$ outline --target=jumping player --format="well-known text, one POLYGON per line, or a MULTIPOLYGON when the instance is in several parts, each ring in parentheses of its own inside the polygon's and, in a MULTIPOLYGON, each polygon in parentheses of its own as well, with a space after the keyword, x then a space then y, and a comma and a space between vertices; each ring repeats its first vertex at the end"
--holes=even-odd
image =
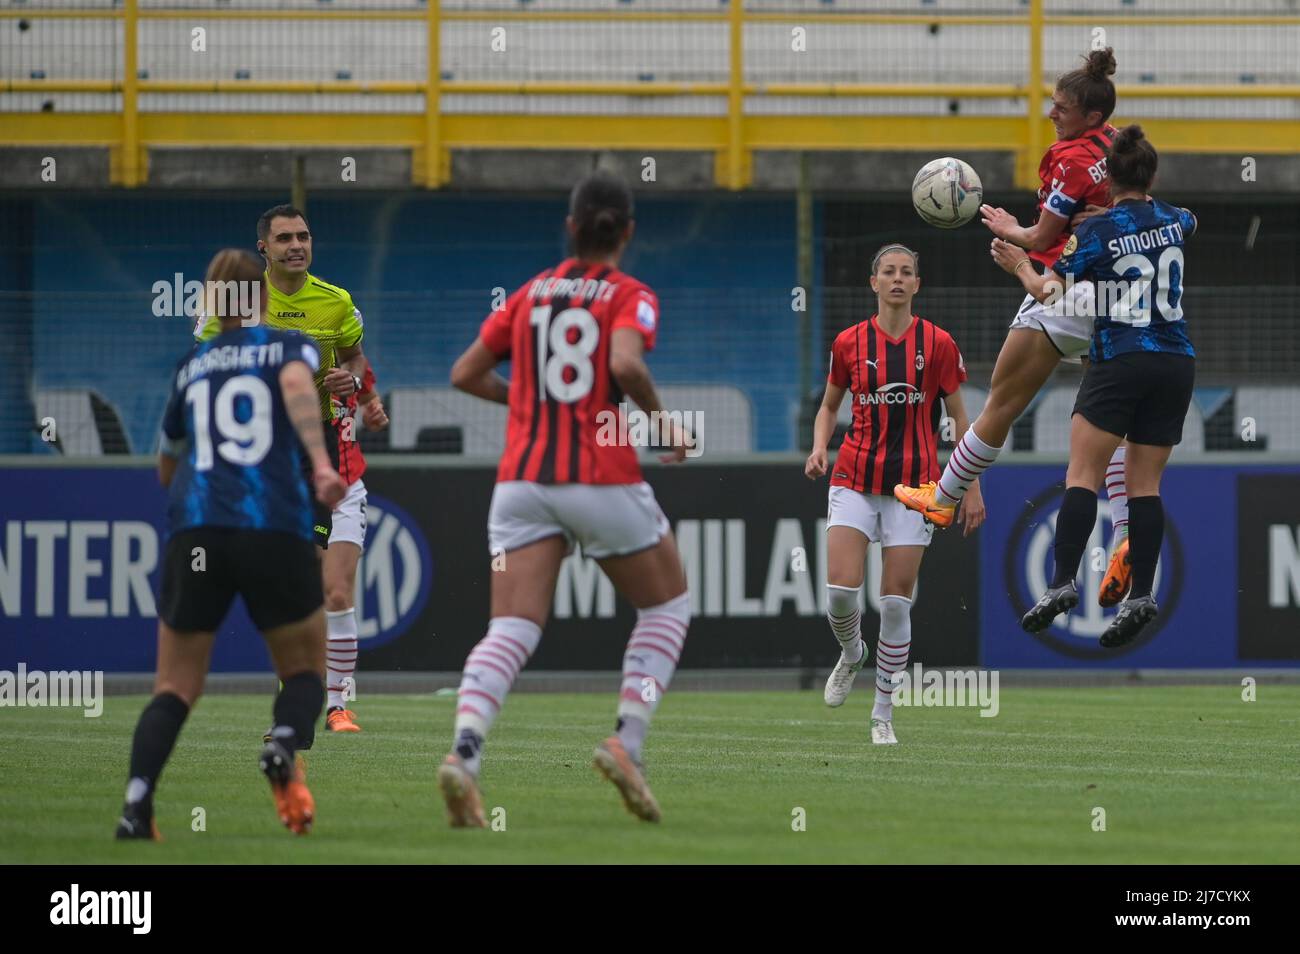
MULTIPOLYGON (((906 668, 911 644, 911 601, 923 556, 932 536, 934 525, 895 499, 890 490, 900 482, 923 484, 939 475, 937 450, 942 398, 959 431, 969 424, 959 386, 967 378, 961 354, 949 333, 911 312, 912 301, 920 287, 918 255, 903 245, 893 244, 881 248, 873 258, 870 281, 878 300, 878 313, 846 329, 834 340, 826 392, 815 422, 813 448, 805 464, 805 475, 814 480, 827 473, 827 448, 845 392, 852 392, 853 421, 832 469, 827 526, 828 617, 842 653, 824 688, 826 705, 841 706, 868 655, 860 630, 859 599, 869 543, 878 542, 882 546, 881 622, 877 646, 875 703, 871 715, 872 744, 897 744, 892 722, 892 677, 906 668)), ((985 519, 978 480, 972 482, 959 518, 969 536, 985 519)))
MULTIPOLYGON (((1132 495, 1129 504, 1132 574, 1131 591, 1099 641, 1104 648, 1118 647, 1129 643, 1159 611, 1151 591, 1165 526, 1159 481, 1174 445, 1179 444, 1194 385, 1195 359, 1181 303, 1185 280, 1184 244, 1197 228, 1193 213, 1148 196, 1157 168, 1158 154, 1139 126, 1131 125, 1116 134, 1109 156, 1112 209, 1081 224, 1052 269, 1059 278, 1092 281, 1099 292, 1089 364, 1073 411, 1067 489, 1055 528, 1055 572, 1048 590, 1021 622, 1026 631, 1038 633, 1079 602, 1074 579, 1096 515, 1097 493, 1116 445, 1128 438, 1127 479, 1132 495)), ((1007 243, 997 243, 994 251, 1000 265, 1018 275, 1030 296, 1046 298, 1048 279, 1020 266, 1021 252, 1007 243)))
MULTIPOLYGON (((658 299, 647 286, 617 268, 634 230, 631 192, 619 179, 598 171, 579 182, 572 192, 566 225, 574 255, 528 281, 484 321, 479 337, 457 360, 450 375, 454 387, 509 407, 506 444, 488 517, 489 550, 505 564, 491 579, 491 617, 486 635, 469 654, 460 686, 452 749, 437 773, 451 826, 486 826, 478 785, 483 743, 516 676, 535 651, 550 610, 561 562, 576 541, 638 612, 625 653, 616 732, 595 748, 594 767, 617 787, 628 810, 643 820, 658 821, 661 813, 642 771, 642 746, 652 716, 668 687, 684 645, 691 610, 684 573, 669 523, 642 477, 635 447, 600 426, 627 396, 649 415, 663 410, 642 353, 654 347, 658 328, 658 299), (493 370, 504 359, 513 364, 509 383, 493 370)), ((664 460, 682 460, 692 438, 674 425, 664 460)))
MULTIPOLYGON (((995 462, 1014 423, 1045 384, 1062 358, 1080 358, 1087 353, 1094 313, 1092 284, 1083 283, 1067 288, 1064 294, 1042 302, 1026 296, 1009 330, 992 374, 990 395, 980 415, 959 442, 938 480, 932 484, 899 486, 893 490, 899 500, 940 526, 950 526, 956 506, 972 482, 995 462)), ((1110 77, 1117 68, 1112 48, 1089 53, 1085 66, 1060 76, 1053 95, 1050 115, 1058 138, 1041 159, 1036 223, 1023 228, 1008 211, 985 205, 981 209, 984 224, 999 238, 1029 251, 1026 268, 1050 269, 1069 239, 1072 227, 1103 211, 1109 201, 1106 154, 1116 130, 1107 121, 1115 108, 1116 92, 1110 77)), ((1119 446, 1108 469, 1107 486, 1114 530, 1113 555, 1098 597, 1102 606, 1117 604, 1128 588, 1127 500, 1123 474, 1124 446, 1119 446)))
MULTIPOLYGON (((260 759, 283 824, 302 835, 313 825, 314 802, 294 758, 304 739, 309 738, 324 701, 324 621, 319 567, 313 552, 310 495, 300 459, 305 448, 318 500, 330 507, 342 499, 345 489, 326 452, 312 380, 318 364, 316 346, 302 334, 240 324, 247 318, 209 294, 208 313, 219 321, 219 335, 197 346, 178 364, 163 421, 158 466, 161 483, 169 490, 168 533, 159 600, 158 659, 154 695, 140 717, 134 733, 125 801, 116 831, 118 839, 158 839, 152 796, 183 724, 203 690, 215 633, 235 596, 241 594, 253 620, 266 639, 282 687, 273 706, 274 724, 260 759)), ((264 312, 266 291, 259 262, 247 252, 228 249, 217 254, 208 269, 207 283, 246 282, 259 288, 264 312)))
POLYGON ((348 488, 346 495, 331 515, 331 531, 323 558, 327 636, 327 691, 326 728, 335 732, 360 732, 354 713, 347 706, 349 684, 354 678, 358 655, 358 632, 354 603, 356 574, 366 535, 366 487, 362 479, 367 464, 356 437, 357 410, 361 411, 362 424, 370 430, 380 430, 387 426, 388 418, 375 387, 376 379, 368 361, 360 389, 339 403, 334 419, 339 457, 338 471, 348 488))

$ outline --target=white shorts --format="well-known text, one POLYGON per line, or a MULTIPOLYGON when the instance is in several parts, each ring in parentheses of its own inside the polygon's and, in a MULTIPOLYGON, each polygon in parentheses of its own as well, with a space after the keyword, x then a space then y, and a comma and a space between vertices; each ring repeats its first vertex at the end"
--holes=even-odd
POLYGON ((350 485, 344 498, 332 512, 332 524, 328 543, 332 544, 346 542, 353 543, 364 549, 366 526, 365 508, 367 495, 364 482, 359 479, 350 485))
POLYGON ((1064 358, 1080 358, 1087 355, 1094 329, 1095 289, 1091 281, 1075 283, 1053 304, 1049 305, 1038 302, 1030 294, 1026 296, 1010 327, 1042 330, 1064 358))
POLYGON ((883 548, 910 545, 929 546, 935 527, 919 513, 908 508, 892 496, 868 495, 844 486, 831 486, 826 527, 845 526, 861 531, 871 542, 879 542, 883 548))
POLYGON ((497 482, 490 505, 488 525, 489 550, 493 555, 518 549, 551 536, 563 535, 571 550, 575 542, 581 544, 584 555, 598 559, 629 554, 652 547, 670 531, 670 526, 648 483, 609 485, 571 484, 548 485, 527 481, 497 482))

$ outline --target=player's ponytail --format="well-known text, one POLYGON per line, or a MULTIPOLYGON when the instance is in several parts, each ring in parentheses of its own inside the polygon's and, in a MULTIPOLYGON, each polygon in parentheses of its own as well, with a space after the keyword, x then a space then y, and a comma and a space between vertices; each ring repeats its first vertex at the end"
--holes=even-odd
POLYGON ((217 317, 224 324, 242 324, 245 319, 260 317, 266 292, 264 285, 263 262, 245 249, 227 248, 217 252, 209 264, 205 278, 204 315, 217 317))
POLYGON ((1056 90, 1075 100, 1084 116, 1094 111, 1099 112, 1103 123, 1112 115, 1116 102, 1116 89, 1110 77, 1116 73, 1117 65, 1112 47, 1101 50, 1093 50, 1087 55, 1084 67, 1063 74, 1057 81, 1056 90))
POLYGON ((1158 152, 1146 137, 1140 125, 1132 124, 1120 130, 1114 139, 1108 153, 1107 170, 1113 186, 1118 186, 1135 191, 1148 192, 1154 179, 1158 164, 1158 152))
POLYGON ((632 219, 633 201, 631 192, 622 180, 608 172, 597 171, 581 180, 573 189, 570 200, 570 215, 574 224, 573 244, 575 255, 581 259, 606 255, 617 250, 632 219))

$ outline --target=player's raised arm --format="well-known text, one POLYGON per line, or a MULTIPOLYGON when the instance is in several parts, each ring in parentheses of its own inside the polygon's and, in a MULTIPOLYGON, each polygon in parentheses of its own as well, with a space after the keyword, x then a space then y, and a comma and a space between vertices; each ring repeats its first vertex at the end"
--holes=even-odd
POLYGON ((985 204, 980 209, 982 222, 1000 239, 1030 251, 1045 251, 1053 246, 1057 239, 1070 223, 1070 217, 1057 214, 1045 206, 1037 223, 1028 227, 1020 226, 1017 219, 1004 209, 985 204))
POLYGON ((828 445, 834 433, 840 407, 847 389, 828 381, 821 405, 815 418, 812 450, 805 464, 805 475, 810 479, 815 479, 825 475, 828 467, 828 445))
POLYGON ((451 373, 451 384, 458 389, 488 401, 501 404, 509 404, 509 382, 494 370, 500 359, 479 338, 462 354, 453 365, 451 373))
POLYGON ((291 361, 280 371, 280 384, 286 410, 295 431, 312 465, 317 498, 323 503, 332 507, 341 501, 346 492, 346 485, 331 464, 325 444, 324 433, 320 418, 319 401, 311 374, 306 364, 299 361, 291 361))
POLYGON ((991 244, 990 252, 995 262, 1005 271, 1019 279, 1026 292, 1037 301, 1044 302, 1055 293, 1059 293, 1061 286, 1059 276, 1050 270, 1043 275, 1036 272, 1028 255, 1020 248, 1009 242, 995 238, 991 244))

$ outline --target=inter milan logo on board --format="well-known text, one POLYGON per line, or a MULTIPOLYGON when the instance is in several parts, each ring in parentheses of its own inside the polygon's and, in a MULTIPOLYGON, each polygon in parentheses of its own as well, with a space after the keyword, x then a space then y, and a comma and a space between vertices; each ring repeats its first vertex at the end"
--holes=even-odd
MULTIPOLYGON (((1166 514, 1164 543, 1156 570, 1153 593, 1160 607, 1160 614, 1132 643, 1120 649, 1102 649, 1098 639, 1114 617, 1116 608, 1104 609, 1097 603, 1097 594, 1109 560, 1112 536, 1106 501, 1101 500, 1098 510, 1098 517, 1088 541, 1076 582, 1081 601, 1070 614, 1058 616, 1051 626, 1032 637, 1062 654, 1077 659, 1108 659, 1131 652, 1159 635, 1163 623, 1173 616, 1181 591, 1183 568, 1181 541, 1171 514, 1166 514)), ((1054 534, 1064 487, 1056 484, 1033 499, 1012 531, 1006 551, 1005 584, 1017 616, 1023 615, 1046 589, 1052 571, 1054 534)))
POLYGON ((357 570, 355 604, 362 649, 369 649, 388 642, 402 634, 416 619, 426 603, 431 586, 432 560, 428 544, 416 521, 393 503, 369 493, 366 509, 368 527, 364 550, 357 570))

